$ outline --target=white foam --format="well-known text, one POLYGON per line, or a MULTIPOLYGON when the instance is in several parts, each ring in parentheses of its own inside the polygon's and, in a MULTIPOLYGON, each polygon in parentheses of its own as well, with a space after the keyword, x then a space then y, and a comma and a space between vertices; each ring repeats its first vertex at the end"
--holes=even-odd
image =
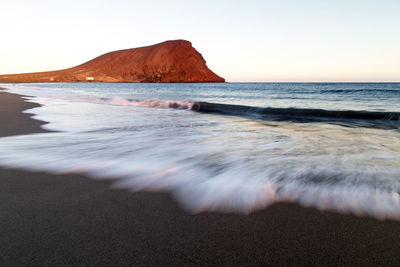
MULTIPOLYGON (((400 187, 398 167, 381 169, 366 165, 356 166, 369 159, 368 155, 363 154, 355 157, 348 156, 348 163, 343 166, 339 156, 311 156, 306 159, 301 155, 291 156, 261 155, 256 152, 255 158, 250 158, 241 152, 245 148, 238 144, 239 151, 235 148, 233 153, 225 153, 220 149, 225 146, 214 144, 210 147, 199 140, 193 143, 185 141, 183 146, 178 146, 179 138, 169 141, 164 139, 157 142, 145 135, 130 135, 124 140, 113 143, 102 135, 86 133, 72 136, 68 132, 14 137, 0 139, 0 151, 8 151, 0 154, 0 165, 3 166, 45 171, 52 173, 82 173, 96 179, 115 179, 114 187, 136 191, 166 191, 172 193, 179 202, 189 211, 195 213, 207 211, 242 213, 246 214, 266 207, 274 203, 283 201, 296 202, 302 205, 351 214, 372 216, 379 219, 393 219, 400 220, 400 200, 398 191, 400 187), (135 142, 128 138, 139 138, 135 142)), ((386 157, 390 161, 397 161, 381 152, 382 158, 386 157)), ((271 147, 270 154, 278 147, 271 147)))

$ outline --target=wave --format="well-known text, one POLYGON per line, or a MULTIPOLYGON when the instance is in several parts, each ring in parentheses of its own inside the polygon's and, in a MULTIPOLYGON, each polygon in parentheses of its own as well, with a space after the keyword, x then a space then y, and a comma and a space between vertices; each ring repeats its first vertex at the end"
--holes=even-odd
POLYGON ((400 116, 400 112, 380 112, 366 111, 344 110, 305 109, 297 108, 287 108, 259 107, 240 105, 223 104, 203 102, 195 102, 191 109, 199 112, 212 113, 217 113, 230 115, 249 116, 256 116, 261 119, 267 120, 280 121, 305 122, 327 122, 340 124, 344 126, 359 126, 395 129, 399 129, 400 116))
POLYGON ((241 105, 203 102, 183 101, 161 100, 149 100, 127 99, 120 97, 106 98, 80 97, 76 97, 71 100, 89 102, 93 103, 114 105, 123 106, 132 106, 158 108, 167 108, 191 110, 197 112, 248 117, 255 117, 258 119, 270 121, 286 121, 302 123, 313 122, 322 122, 340 125, 347 127, 362 127, 388 129, 400 129, 400 112, 394 112, 361 111, 353 110, 330 110, 318 109, 286 108, 262 107, 241 105))
MULTIPOLYGON (((117 97, 113 98, 100 98, 98 99, 94 98, 90 98, 88 102, 114 105, 123 106, 132 106, 160 108, 165 108, 186 109, 192 109, 192 107, 194 103, 193 102, 179 101, 172 101, 150 100, 143 100, 127 99, 120 97, 117 97)), ((80 101, 83 98, 79 98, 80 101)))
MULTIPOLYGON (((372 94, 370 93, 375 94, 377 93, 377 89, 373 88, 371 89, 325 89, 319 90, 319 93, 323 93, 321 94, 328 93, 335 93, 352 94, 367 93, 372 94)), ((398 89, 380 89, 379 92, 379 94, 400 94, 400 90, 398 89)), ((309 92, 312 93, 316 93, 314 92, 309 92)))
POLYGON ((367 111, 345 110, 304 109, 300 108, 285 108, 263 107, 240 105, 204 102, 153 100, 148 100, 126 99, 121 97, 109 98, 84 98, 80 97, 73 100, 86 100, 87 102, 124 106, 134 106, 158 108, 163 108, 186 109, 198 112, 228 114, 228 115, 249 116, 256 115, 260 118, 264 119, 279 120, 288 120, 302 122, 332 120, 362 120, 369 121, 396 122, 400 122, 400 112, 385 112, 367 111))
MULTIPOLYGON (((247 138, 231 142, 231 150, 226 152, 226 145, 222 140, 226 137, 223 133, 217 143, 207 143, 200 133, 197 137, 181 129, 169 127, 175 131, 164 134, 164 139, 147 134, 147 129, 143 129, 143 135, 121 133, 116 135, 83 133, 51 133, 23 136, 5 137, 0 140, 0 151, 8 151, 0 154, 0 166, 8 168, 21 168, 32 171, 43 171, 54 174, 67 173, 81 173, 95 179, 110 179, 113 183, 113 188, 125 189, 133 191, 156 191, 169 192, 188 212, 197 213, 209 211, 246 214, 262 209, 279 202, 294 202, 309 207, 315 207, 321 210, 329 210, 347 214, 367 215, 380 219, 392 219, 400 221, 400 192, 399 167, 396 163, 396 155, 386 146, 382 146, 378 149, 374 148, 374 161, 378 158, 387 158, 383 165, 370 165, 370 153, 353 153, 351 146, 344 146, 347 150, 346 154, 312 155, 299 147, 303 144, 293 140, 290 151, 291 155, 285 155, 284 150, 268 149, 268 141, 262 137, 256 147, 251 145, 251 152, 246 150, 247 138)), ((372 145, 368 141, 364 144, 366 149, 372 145)), ((399 143, 394 143, 394 148, 399 147, 399 143)))
MULTIPOLYGON (((264 107, 230 104, 203 102, 195 101, 155 100, 129 99, 121 97, 105 98, 94 97, 94 96, 61 95, 54 91, 28 88, 20 89, 6 87, 13 92, 40 97, 47 97, 67 100, 72 101, 84 102, 122 106, 135 106, 140 107, 163 108, 184 109, 199 112, 248 117, 269 121, 285 121, 302 123, 315 122, 321 122, 334 124, 349 127, 361 127, 387 129, 400 129, 400 112, 387 112, 369 111, 347 110, 327 110, 323 109, 291 108, 264 107)), ((333 89, 337 91, 342 89, 333 89)))

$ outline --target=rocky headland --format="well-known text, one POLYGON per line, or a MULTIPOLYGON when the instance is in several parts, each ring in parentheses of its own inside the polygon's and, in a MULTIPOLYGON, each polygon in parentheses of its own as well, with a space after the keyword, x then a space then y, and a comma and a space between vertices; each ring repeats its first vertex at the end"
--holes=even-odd
POLYGON ((172 40, 149 46, 110 52, 93 59, 83 64, 67 69, 55 71, 4 75, 0 75, 0 82, 7 83, 11 83, 60 82, 121 82, 166 83, 191 82, 225 82, 225 79, 217 75, 208 68, 204 59, 200 53, 192 46, 191 42, 184 40, 172 40))

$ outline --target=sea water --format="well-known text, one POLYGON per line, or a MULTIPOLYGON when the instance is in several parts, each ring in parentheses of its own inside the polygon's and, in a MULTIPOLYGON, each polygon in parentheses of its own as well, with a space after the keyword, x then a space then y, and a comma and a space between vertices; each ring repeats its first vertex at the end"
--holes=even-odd
POLYGON ((1 84, 10 91, 27 96, 27 100, 44 106, 25 111, 48 123, 42 127, 56 132, 16 136, 0 138, 0 166, 55 173, 81 173, 95 179, 112 179, 114 187, 137 191, 168 191, 184 208, 193 213, 205 211, 247 213, 264 208, 276 202, 288 201, 324 210, 400 220, 400 83, 248 83, 194 84, 51 83, 47 84, 1 84))

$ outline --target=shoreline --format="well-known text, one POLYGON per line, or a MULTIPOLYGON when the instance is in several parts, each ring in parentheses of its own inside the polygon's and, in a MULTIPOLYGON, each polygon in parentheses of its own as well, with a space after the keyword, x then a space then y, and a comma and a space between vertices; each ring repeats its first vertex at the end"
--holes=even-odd
POLYGON ((5 89, 0 87, 0 123, 1 121, 0 137, 4 137, 9 136, 26 134, 51 132, 40 127, 48 122, 32 119, 33 114, 26 113, 22 113, 22 111, 38 107, 41 105, 34 103, 28 102, 23 99, 24 96, 7 92, 6 93, 5 89))
MULTIPOLYGON (((400 221, 380 221, 371 218, 346 215, 306 208, 290 203, 279 203, 249 215, 241 215, 214 213, 204 213, 193 215, 185 212, 167 193, 132 193, 125 190, 112 190, 108 181, 92 180, 82 175, 71 174, 57 175, 12 169, 0 169, 0 226, 1 230, 0 265, 9 266, 48 265, 111 265, 115 266, 138 265, 343 265, 400 265, 400 221)), ((46 123, 35 120, 21 111, 40 106, 24 101, 21 96, 0 91, 0 137, 23 134, 49 132, 39 127, 46 123)))

